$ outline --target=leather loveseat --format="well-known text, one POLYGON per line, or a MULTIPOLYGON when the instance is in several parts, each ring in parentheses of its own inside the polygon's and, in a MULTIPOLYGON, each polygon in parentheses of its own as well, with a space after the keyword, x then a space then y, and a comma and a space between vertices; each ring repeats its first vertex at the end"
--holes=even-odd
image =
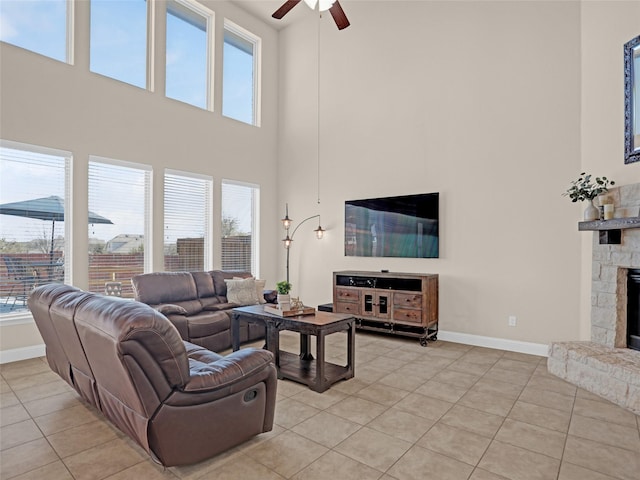
MULTIPOLYGON (((147 304, 164 314, 176 327, 182 339, 196 344, 217 352, 231 348, 231 310, 241 304, 230 302, 227 296, 227 282, 236 279, 250 279, 251 273, 214 270, 212 271, 180 272, 161 272, 136 275, 131 279, 136 301, 147 304)), ((243 322, 240 326, 240 341, 243 342, 265 338, 265 330, 263 326, 243 322)), ((277 294, 266 289, 256 301, 275 303, 277 294)))
POLYGON ((51 369, 63 378, 88 402, 164 466, 182 465, 198 462, 243 442, 260 433, 270 431, 273 425, 277 380, 272 354, 267 350, 248 348, 240 350, 224 357, 181 339, 174 325, 159 312, 142 303, 85 292, 74 287, 61 284, 50 284, 35 288, 27 301, 46 346, 46 356, 51 369))

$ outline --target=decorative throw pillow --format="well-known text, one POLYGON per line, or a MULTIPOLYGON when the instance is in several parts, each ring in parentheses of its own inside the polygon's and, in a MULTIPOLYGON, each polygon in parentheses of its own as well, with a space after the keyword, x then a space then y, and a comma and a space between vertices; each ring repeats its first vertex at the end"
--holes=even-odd
POLYGON ((256 294, 257 296, 260 304, 263 304, 267 303, 264 297, 264 291, 266 283, 266 280, 256 279, 255 278, 256 294))
POLYGON ((172 304, 164 304, 159 306, 155 309, 164 315, 171 314, 177 314, 186 315, 187 311, 182 307, 178 305, 172 304))
POLYGON ((248 278, 244 279, 224 279, 227 287, 227 299, 229 303, 233 303, 242 306, 259 304, 259 298, 256 293, 256 286, 254 278, 248 278))

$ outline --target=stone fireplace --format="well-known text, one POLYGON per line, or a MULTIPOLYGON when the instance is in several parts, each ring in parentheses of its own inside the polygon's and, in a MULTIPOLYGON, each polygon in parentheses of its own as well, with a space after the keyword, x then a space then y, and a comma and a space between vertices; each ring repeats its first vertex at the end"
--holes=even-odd
MULTIPOLYGON (((627 339, 628 312, 630 303, 628 297, 629 273, 640 270, 640 228, 626 228, 621 230, 620 243, 605 244, 600 243, 616 236, 603 235, 603 231, 593 234, 591 301, 591 342, 564 342, 552 343, 549 350, 548 367, 550 372, 584 389, 603 397, 640 415, 640 351, 628 348, 627 339)), ((608 195, 616 206, 615 217, 620 218, 638 217, 640 205, 640 183, 612 189, 608 195)))

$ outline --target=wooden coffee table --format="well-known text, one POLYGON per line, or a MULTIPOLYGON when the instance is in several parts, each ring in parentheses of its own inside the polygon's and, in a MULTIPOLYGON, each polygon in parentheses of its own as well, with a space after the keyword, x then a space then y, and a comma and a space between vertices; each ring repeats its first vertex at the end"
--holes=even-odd
POLYGON ((266 312, 263 305, 254 305, 232 309, 232 344, 234 352, 239 349, 239 330, 241 321, 263 324, 266 328, 266 348, 274 354, 279 378, 292 380, 307 385, 310 389, 322 393, 337 381, 354 377, 355 333, 355 318, 347 314, 337 314, 319 311, 312 315, 284 317, 266 312), (341 331, 347 331, 347 364, 343 366, 325 361, 325 336, 341 331), (279 349, 279 333, 282 329, 300 333, 300 355, 279 349), (310 335, 316 337, 316 359, 311 354, 310 335))

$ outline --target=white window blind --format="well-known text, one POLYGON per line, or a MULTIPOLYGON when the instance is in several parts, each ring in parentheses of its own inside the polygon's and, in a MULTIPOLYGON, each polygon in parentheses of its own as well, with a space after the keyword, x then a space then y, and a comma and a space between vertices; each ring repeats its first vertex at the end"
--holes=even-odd
POLYGON ((0 317, 20 313, 26 313, 26 297, 32 288, 38 285, 64 281, 70 270, 66 264, 70 257, 64 253, 68 248, 69 216, 67 206, 71 153, 46 148, 1 141, 0 147, 0 223, 0 317))
POLYGON ((227 270, 235 270, 250 271, 255 277, 259 276, 258 267, 258 234, 257 230, 259 206, 259 186, 227 181, 222 181, 222 201, 221 205, 222 213, 222 269, 227 270))
POLYGON ((261 39, 225 18, 224 27, 223 75, 223 100, 222 111, 223 115, 252 125, 259 125, 259 103, 260 53, 261 39))
POLYGON ((207 270, 211 268, 211 233, 212 178, 189 173, 166 170, 164 178, 164 265, 165 271, 188 271, 207 270))
POLYGON ((151 219, 150 199, 151 195, 151 166, 142 165, 91 156, 89 163, 89 173, 88 188, 90 218, 93 213, 108 219, 111 224, 99 223, 89 223, 89 290, 98 293, 114 293, 129 298, 134 297, 130 281, 133 276, 147 271, 150 264, 150 240, 149 236, 151 219))

